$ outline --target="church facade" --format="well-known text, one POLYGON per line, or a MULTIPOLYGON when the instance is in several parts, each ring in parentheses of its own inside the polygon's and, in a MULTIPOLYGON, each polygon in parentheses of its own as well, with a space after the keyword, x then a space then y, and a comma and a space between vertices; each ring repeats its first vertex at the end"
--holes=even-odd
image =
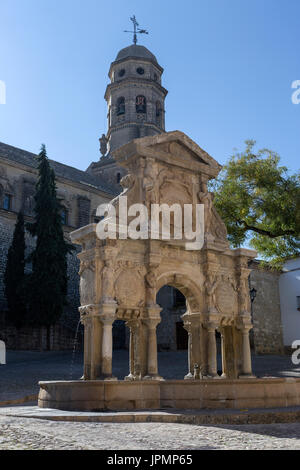
MULTIPOLYGON (((85 172, 50 159, 56 175, 58 195, 63 205, 62 218, 66 238, 69 238, 69 233, 81 227, 97 221, 96 210, 99 204, 109 201, 122 191, 120 183, 127 170, 118 165, 112 156, 113 151, 135 139, 148 136, 154 136, 165 132, 165 99, 168 93, 162 83, 163 69, 153 54, 143 46, 133 44, 121 50, 111 64, 108 75, 110 80, 105 92, 108 122, 107 132, 99 139, 101 156, 98 160, 90 163, 85 172)), ((26 328, 18 332, 10 325, 6 313, 3 278, 7 252, 12 239, 17 213, 22 209, 26 221, 33 221, 33 198, 37 177, 36 160, 34 154, 4 143, 0 143, 0 338, 7 342, 7 348, 34 349, 39 348, 39 333, 26 328)), ((268 270, 260 270, 258 262, 252 261, 249 291, 254 288, 257 296, 252 303, 252 312, 253 332, 251 337, 252 345, 257 353, 281 353, 283 348, 278 281, 278 275, 268 270)), ((159 349, 167 350, 186 349, 187 341, 181 316, 185 311, 185 299, 181 292, 171 286, 164 286, 158 294, 157 301, 163 308, 162 319, 157 331, 159 349)), ((67 349, 73 346, 74 334, 79 318, 79 279, 78 274, 79 266, 76 254, 69 256, 68 263, 69 275, 68 308, 59 323, 52 328, 50 345, 51 349, 67 349)), ((115 347, 128 346, 128 333, 126 338, 124 325, 119 324, 115 331, 115 347)), ((33 241, 27 233, 27 241, 28 251, 33 245, 33 241)))

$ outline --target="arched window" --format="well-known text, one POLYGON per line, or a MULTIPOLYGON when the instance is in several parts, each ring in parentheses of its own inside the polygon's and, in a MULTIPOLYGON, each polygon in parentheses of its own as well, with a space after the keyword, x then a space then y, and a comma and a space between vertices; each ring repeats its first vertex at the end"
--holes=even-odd
POLYGON ((11 210, 12 206, 12 195, 10 194, 5 193, 3 199, 3 208, 8 211, 11 210))
POLYGON ((125 114, 125 98, 123 97, 119 97, 117 101, 117 115, 120 115, 125 114))
POLYGON ((161 105, 160 101, 157 101, 156 104, 156 117, 162 116, 161 115, 162 112, 161 105))
POLYGON ((163 112, 162 107, 160 101, 156 101, 156 121, 157 125, 161 127, 162 123, 162 116, 163 112))
POLYGON ((5 210, 9 211, 13 210, 14 203, 13 205, 14 193, 12 187, 9 183, 6 183, 3 187, 0 183, 0 208, 2 208, 5 210))
POLYGON ((67 225, 68 223, 68 213, 67 209, 63 208, 61 211, 61 221, 63 225, 67 225))
POLYGON ((116 180, 119 185, 121 178, 121 173, 118 172, 116 176, 116 180))
POLYGON ((139 113, 146 113, 146 100, 145 96, 139 95, 136 98, 136 112, 139 113))

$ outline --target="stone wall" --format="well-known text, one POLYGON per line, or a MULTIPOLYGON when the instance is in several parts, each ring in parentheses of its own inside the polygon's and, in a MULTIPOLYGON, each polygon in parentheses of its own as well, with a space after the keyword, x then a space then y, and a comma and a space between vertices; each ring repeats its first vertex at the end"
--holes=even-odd
MULTIPOLYGON (((12 239, 14 224, 4 224, 0 217, 0 238, 1 236, 0 259, 0 339, 5 341, 7 349, 34 350, 39 350, 41 346, 46 349, 48 341, 51 350, 56 350, 73 349, 75 334, 79 320, 79 313, 78 308, 80 304, 79 289, 79 278, 78 274, 79 266, 79 261, 77 257, 78 246, 73 253, 68 255, 68 287, 67 304, 64 310, 63 314, 58 323, 51 327, 50 332, 50 337, 48 340, 46 327, 42 329, 29 327, 17 330, 10 322, 7 310, 7 305, 4 293, 4 286, 3 279, 6 263, 7 252, 12 239)), ((27 254, 32 250, 33 246, 31 237, 27 234, 26 238, 27 254)), ((25 271, 29 272, 30 266, 27 265, 25 271)))
MULTIPOLYGON (((75 340, 75 332, 72 330, 59 323, 50 328, 49 335, 49 340, 48 337, 47 328, 39 328, 25 327, 18 330, 12 326, 8 326, 4 321, 4 327, 2 326, 0 330, 0 339, 4 341, 7 349, 14 350, 38 350, 42 349, 44 350, 48 348, 48 340, 49 342, 50 350, 68 350, 73 349, 75 340)), ((80 334, 77 341, 81 342, 81 336, 80 334)), ((80 346, 77 343, 77 348, 80 346)))
MULTIPOLYGON (((6 212, 4 216, 0 217, 0 316, 0 339, 5 340, 7 349, 15 349, 34 350, 40 348, 40 328, 24 328, 17 330, 10 324, 7 308, 7 304, 4 292, 4 275, 6 264, 7 253, 12 240, 16 219, 16 214, 6 212)), ((74 337, 79 319, 78 305, 80 305, 79 292, 79 278, 78 274, 79 266, 79 261, 77 257, 78 248, 77 246, 73 253, 68 256, 68 303, 61 318, 52 330, 51 335, 50 347, 55 350, 64 349, 69 349, 73 347, 74 337)), ((33 238, 26 232, 26 255, 28 255, 33 248, 33 238)), ((30 272, 30 264, 26 264, 25 272, 30 272)), ((46 339, 42 342, 46 345, 46 339)), ((44 331, 43 335, 47 335, 44 331)))
POLYGON ((250 288, 256 288, 256 297, 252 304, 253 329, 252 338, 255 354, 283 354, 283 335, 281 317, 279 290, 279 280, 280 272, 274 271, 266 268, 262 269, 257 261, 251 262, 250 288))
POLYGON ((4 219, 0 217, 0 312, 6 308, 6 302, 4 292, 4 284, 3 279, 6 266, 6 261, 8 249, 12 241, 13 232, 15 223, 15 218, 10 218, 4 219))
MULTIPOLYGON (((40 341, 40 329, 27 329, 16 331, 10 323, 7 312, 7 304, 4 292, 4 274, 6 266, 7 253, 12 240, 18 212, 22 208, 26 222, 33 222, 33 209, 34 203, 33 198, 37 176, 37 169, 0 158, 0 298, 0 337, 7 342, 7 348, 30 349, 38 349, 40 341), (3 209, 3 193, 8 192, 12 197, 10 210, 3 209)), ((67 220, 64 226, 65 237, 69 240, 69 233, 79 227, 93 222, 98 204, 110 201, 111 196, 93 186, 80 182, 58 177, 56 179, 58 196, 67 211, 67 220)), ((78 246, 68 258, 68 303, 60 320, 51 333, 53 337, 49 345, 55 349, 68 349, 73 347, 73 340, 79 319, 78 307, 80 303, 79 294, 79 262, 77 258, 78 246)), ((34 240, 26 232, 26 256, 34 248, 34 240)), ((28 262, 25 268, 25 272, 30 272, 31 266, 28 262)))

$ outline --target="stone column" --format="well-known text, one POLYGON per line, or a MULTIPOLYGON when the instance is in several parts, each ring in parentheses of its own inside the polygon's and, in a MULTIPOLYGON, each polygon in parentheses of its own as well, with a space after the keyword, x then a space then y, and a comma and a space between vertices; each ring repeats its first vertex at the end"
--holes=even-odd
POLYGON ((82 379, 85 380, 89 380, 91 377, 91 346, 90 329, 91 331, 90 324, 90 320, 87 319, 82 322, 84 326, 84 367, 82 379))
POLYGON ((245 377, 253 377, 252 371, 251 352, 249 336, 249 332, 251 328, 252 327, 243 327, 242 329, 241 327, 242 341, 242 373, 238 376, 242 378, 245 377))
POLYGON ((159 320, 155 319, 152 319, 147 321, 148 329, 148 362, 147 360, 148 366, 148 376, 153 377, 157 376, 158 374, 157 351, 157 340, 156 329, 157 325, 160 321, 160 318, 159 320))
POLYGON ((102 343, 102 374, 103 378, 112 378, 112 348, 113 344, 112 337, 112 326, 114 319, 110 318, 100 318, 103 326, 102 343))
POLYGON ((206 327, 208 332, 208 375, 213 378, 217 377, 217 356, 216 337, 215 333, 216 331, 217 325, 211 322, 209 322, 206 327))
POLYGON ((188 334, 188 372, 184 377, 185 380, 193 379, 194 378, 192 368, 193 367, 192 362, 193 364, 192 357, 192 339, 191 326, 190 322, 184 322, 184 327, 188 334))
POLYGON ((221 339, 221 351, 222 369, 222 378, 227 378, 227 374, 226 351, 226 342, 225 333, 223 328, 220 329, 221 339))
MULTIPOLYGON (((146 380, 153 379, 161 380, 163 378, 158 375, 157 349, 157 338, 156 329, 158 324, 160 323, 161 319, 160 317, 151 317, 145 320, 147 327, 148 338, 147 359, 147 375, 142 379, 146 380)), ((158 309, 161 311, 161 308, 158 309)))
POLYGON ((130 330, 129 354, 129 375, 124 378, 124 380, 136 380, 136 362, 138 361, 137 354, 138 353, 137 348, 137 331, 138 327, 136 319, 132 321, 128 321, 126 322, 126 326, 128 326, 130 330))
POLYGON ((102 355, 102 361, 101 374, 103 379, 115 379, 112 375, 112 358, 113 346, 112 329, 112 325, 116 317, 115 315, 117 307, 117 303, 112 300, 102 304, 100 310, 100 314, 99 318, 101 322, 102 326, 102 343, 101 347, 102 355))
POLYGON ((90 375, 92 380, 101 379, 101 339, 102 327, 100 323, 99 316, 97 315, 93 315, 90 320, 90 332, 89 337, 91 352, 90 350, 91 358, 91 371, 90 375))

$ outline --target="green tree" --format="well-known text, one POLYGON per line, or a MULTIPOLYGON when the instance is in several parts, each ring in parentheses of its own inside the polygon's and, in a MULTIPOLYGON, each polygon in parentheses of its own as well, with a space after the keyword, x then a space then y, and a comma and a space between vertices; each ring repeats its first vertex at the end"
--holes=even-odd
POLYGON ((217 180, 211 185, 215 195, 214 204, 227 227, 229 240, 232 246, 237 247, 246 243, 258 251, 260 257, 276 268, 280 268, 285 260, 295 256, 299 256, 300 244, 300 174, 290 175, 286 167, 279 165, 280 159, 279 155, 269 149, 262 149, 254 152, 255 141, 247 140, 245 152, 234 154, 223 168, 217 180))
POLYGON ((6 266, 4 277, 5 293, 7 301, 8 307, 9 321, 17 328, 23 327, 26 322, 26 314, 25 283, 25 276, 24 272, 25 264, 25 237, 24 220, 22 212, 19 211, 13 235, 13 239, 8 251, 6 266))
POLYGON ((50 166, 47 156, 45 146, 43 144, 41 150, 38 156, 38 163, 39 177, 36 185, 35 202, 35 222, 27 226, 32 236, 36 237, 36 243, 35 248, 30 257, 32 264, 32 273, 30 277, 30 297, 29 301, 30 309, 30 321, 32 325, 42 327, 47 327, 49 333, 49 327, 55 323, 60 317, 66 304, 67 284, 67 255, 73 248, 64 238, 61 216, 62 207, 57 197, 54 171, 50 166))

